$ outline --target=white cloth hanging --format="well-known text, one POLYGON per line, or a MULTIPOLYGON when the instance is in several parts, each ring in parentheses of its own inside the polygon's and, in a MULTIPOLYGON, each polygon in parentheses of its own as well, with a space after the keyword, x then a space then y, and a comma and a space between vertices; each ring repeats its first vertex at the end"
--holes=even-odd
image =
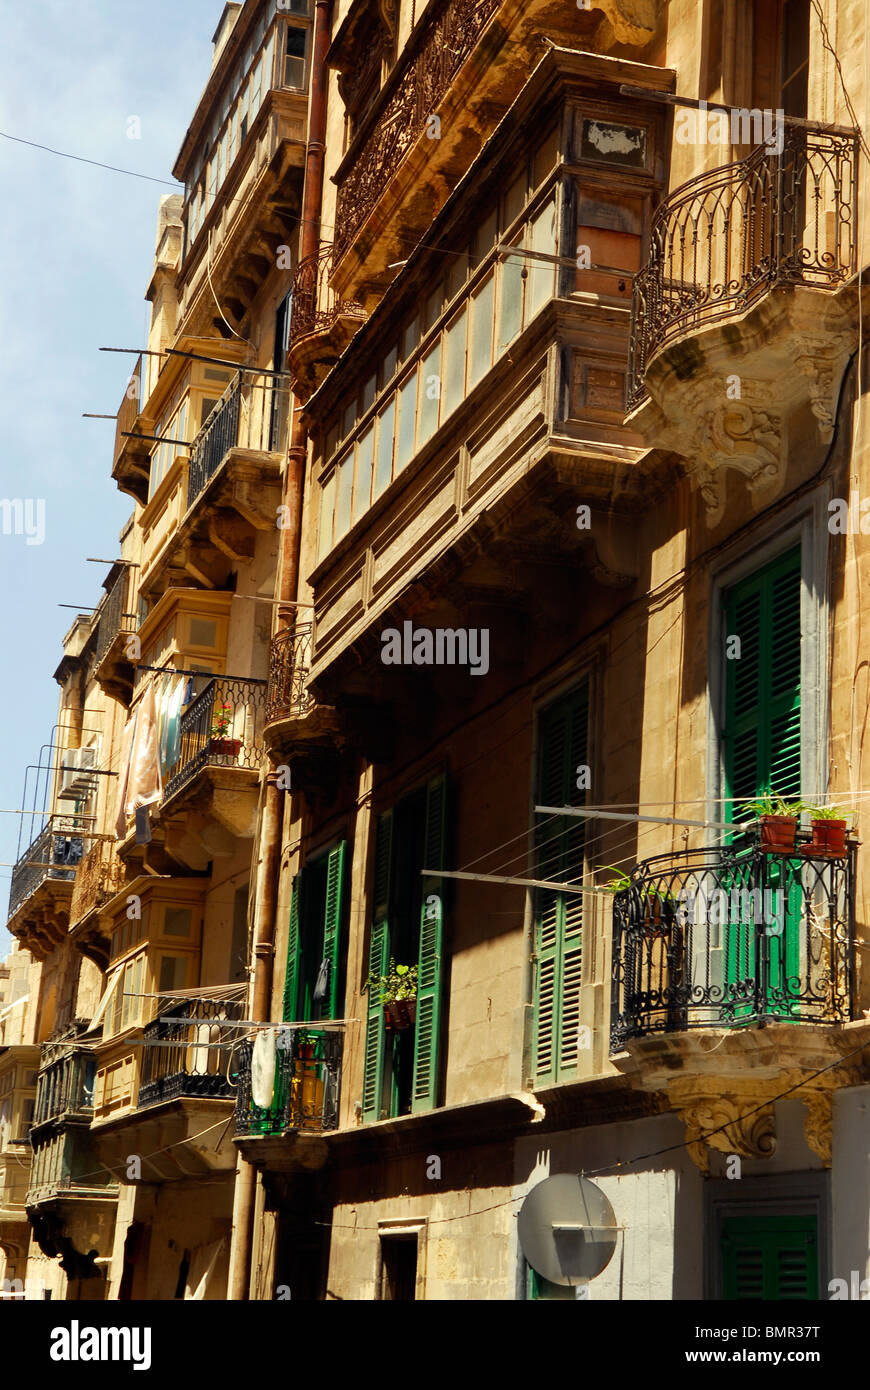
POLYGON ((274 1090, 276 1059, 276 1035, 274 1030, 268 1029, 256 1033, 252 1050, 251 1069, 251 1092, 254 1105, 262 1109, 269 1109, 272 1104, 274 1090))

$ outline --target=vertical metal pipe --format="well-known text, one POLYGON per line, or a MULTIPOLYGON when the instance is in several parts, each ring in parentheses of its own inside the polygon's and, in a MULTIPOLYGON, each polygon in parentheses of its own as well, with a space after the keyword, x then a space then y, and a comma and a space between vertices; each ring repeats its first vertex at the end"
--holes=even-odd
MULTIPOLYGON (((264 810, 260 828, 260 850, 250 1018, 265 1021, 269 1020, 281 841, 283 800, 274 763, 270 763, 266 781, 264 810)), ((309 121, 299 239, 299 262, 317 255, 319 250, 328 80, 325 59, 330 40, 332 0, 315 0, 315 9, 310 76, 309 121)), ((296 600, 298 592, 307 433, 300 419, 301 403, 294 398, 291 433, 282 498, 285 522, 279 533, 279 549, 275 597, 286 605, 296 600)), ((237 1166, 233 1216, 233 1229, 228 1299, 241 1302, 249 1297, 256 1190, 255 1169, 240 1156, 237 1166)), ((279 628, 294 620, 295 609, 276 607, 276 623, 279 628)))

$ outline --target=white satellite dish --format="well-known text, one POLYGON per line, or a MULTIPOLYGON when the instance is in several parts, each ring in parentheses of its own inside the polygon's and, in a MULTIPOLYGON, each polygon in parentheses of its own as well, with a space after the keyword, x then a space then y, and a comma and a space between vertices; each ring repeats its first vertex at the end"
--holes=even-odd
POLYGON ((612 1205, 603 1191, 591 1181, 577 1174, 553 1175, 540 1183, 526 1196, 518 1216, 518 1233, 521 1247, 528 1264, 542 1277, 555 1285, 570 1286, 583 1284, 601 1274, 610 1261, 615 1250, 618 1230, 612 1205))

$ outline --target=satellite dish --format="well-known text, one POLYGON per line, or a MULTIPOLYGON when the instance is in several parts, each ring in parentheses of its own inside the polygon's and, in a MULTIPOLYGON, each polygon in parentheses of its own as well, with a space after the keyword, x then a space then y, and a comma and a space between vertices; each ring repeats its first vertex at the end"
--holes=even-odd
POLYGON ((521 1247, 526 1260, 539 1275, 553 1284, 567 1286, 582 1284, 600 1275, 612 1258, 617 1240, 617 1225, 612 1205, 603 1191, 591 1181, 578 1175, 563 1174, 549 1177, 534 1187, 525 1199, 518 1215, 518 1233, 521 1247))

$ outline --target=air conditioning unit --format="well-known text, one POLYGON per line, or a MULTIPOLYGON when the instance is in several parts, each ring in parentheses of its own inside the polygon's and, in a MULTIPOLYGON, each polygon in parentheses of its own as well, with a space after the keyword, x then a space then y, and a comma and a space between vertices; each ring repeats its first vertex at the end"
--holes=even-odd
POLYGON ((92 748, 66 749, 61 760, 61 784, 58 793, 58 799, 80 800, 86 798, 95 790, 97 783, 92 771, 96 764, 96 750, 92 748))

